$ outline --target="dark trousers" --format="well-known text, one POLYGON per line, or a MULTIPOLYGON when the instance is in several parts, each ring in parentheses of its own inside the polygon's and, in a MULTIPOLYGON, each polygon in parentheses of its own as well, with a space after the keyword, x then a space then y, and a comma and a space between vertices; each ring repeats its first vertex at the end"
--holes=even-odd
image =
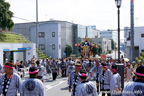
POLYGON ((66 69, 62 69, 62 77, 66 77, 66 69))
POLYGON ((106 90, 101 89, 102 93, 102 96, 106 96, 104 95, 107 94, 107 96, 111 96, 110 93, 110 89, 106 89, 106 90))
POLYGON ((99 85, 100 87, 99 82, 100 81, 96 80, 96 85, 98 83, 97 89, 97 93, 99 93, 100 89, 99 91, 99 85))
POLYGON ((56 80, 57 74, 58 73, 54 72, 52 73, 53 79, 54 80, 56 80))

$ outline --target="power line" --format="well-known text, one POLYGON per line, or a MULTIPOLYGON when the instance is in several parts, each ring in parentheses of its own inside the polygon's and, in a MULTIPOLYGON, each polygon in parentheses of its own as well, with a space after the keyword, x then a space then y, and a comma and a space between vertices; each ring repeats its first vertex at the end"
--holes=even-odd
MULTIPOLYGON (((27 21, 33 22, 33 21, 26 19, 20 17, 12 16, 15 18, 27 21)), ((35 22, 34 21, 34 23, 35 23, 35 22)))

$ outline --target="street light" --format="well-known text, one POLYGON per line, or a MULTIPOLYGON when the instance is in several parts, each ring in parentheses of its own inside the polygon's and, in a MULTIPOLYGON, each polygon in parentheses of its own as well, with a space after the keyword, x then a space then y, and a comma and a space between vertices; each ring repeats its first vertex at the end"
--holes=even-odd
POLYGON ((115 0, 116 5, 118 9, 118 63, 120 63, 120 13, 121 1, 123 0, 115 0))

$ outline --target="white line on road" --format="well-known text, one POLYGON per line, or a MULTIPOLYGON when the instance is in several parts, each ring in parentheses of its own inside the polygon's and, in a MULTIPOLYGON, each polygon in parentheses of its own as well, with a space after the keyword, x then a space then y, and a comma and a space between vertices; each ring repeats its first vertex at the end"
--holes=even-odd
POLYGON ((59 85, 67 81, 61 81, 59 82, 58 82, 48 85, 45 86, 46 90, 46 91, 59 85), (53 85, 55 86, 52 86, 53 85))

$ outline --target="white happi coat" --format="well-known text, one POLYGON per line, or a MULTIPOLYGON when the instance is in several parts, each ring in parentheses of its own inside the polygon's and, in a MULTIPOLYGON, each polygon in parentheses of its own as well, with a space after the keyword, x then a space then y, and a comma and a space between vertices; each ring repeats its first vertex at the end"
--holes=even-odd
POLYGON ((43 66, 41 65, 37 66, 38 70, 39 68, 38 76, 43 76, 44 72, 45 71, 43 66))
POLYGON ((110 83, 112 76, 112 74, 110 70, 108 69, 107 69, 104 74, 104 77, 103 74, 103 69, 99 75, 98 81, 100 82, 100 88, 104 90, 109 89, 110 89, 110 83), (104 79, 104 83, 103 81, 104 79))
POLYGON ((113 74, 112 78, 110 82, 110 88, 111 96, 117 95, 121 94, 119 91, 121 87, 121 75, 120 77, 119 73, 115 73, 117 74, 113 74))
POLYGON ((45 96, 44 86, 41 80, 35 78, 31 78, 26 80, 25 80, 22 85, 22 95, 20 96, 45 96))
POLYGON ((75 73, 75 71, 71 72, 71 73, 68 80, 68 85, 71 87, 72 91, 71 96, 75 96, 74 95, 76 92, 76 88, 81 82, 81 81, 78 75, 77 74, 76 83, 75 81, 75 77, 74 79, 75 73), (75 93, 74 90, 74 85, 76 85, 75 89, 75 93))
MULTIPOLYGON (((14 73, 13 72, 13 76, 10 82, 7 93, 5 94, 8 96, 17 96, 17 95, 18 89, 21 95, 21 82, 22 84, 20 76, 18 74, 14 73)), ((0 79, 0 94, 2 94, 3 94, 2 83, 4 79, 5 74, 4 73, 0 79)), ((3 96, 4 95, 2 95, 2 96, 3 96)))
POLYGON ((76 89, 76 93, 75 96, 98 96, 96 89, 96 86, 91 82, 85 81, 83 82, 79 85, 78 85, 76 89))
POLYGON ((100 74, 102 69, 100 64, 99 63, 99 67, 95 66, 91 68, 90 72, 92 73, 94 70, 96 75, 96 80, 98 80, 99 74, 100 74))
POLYGON ((125 87, 122 93, 122 96, 144 96, 144 80, 138 79, 137 79, 133 82, 128 82, 125 87))
POLYGON ((71 75, 69 74, 75 70, 75 66, 73 65, 69 65, 67 71, 67 75, 71 75))

